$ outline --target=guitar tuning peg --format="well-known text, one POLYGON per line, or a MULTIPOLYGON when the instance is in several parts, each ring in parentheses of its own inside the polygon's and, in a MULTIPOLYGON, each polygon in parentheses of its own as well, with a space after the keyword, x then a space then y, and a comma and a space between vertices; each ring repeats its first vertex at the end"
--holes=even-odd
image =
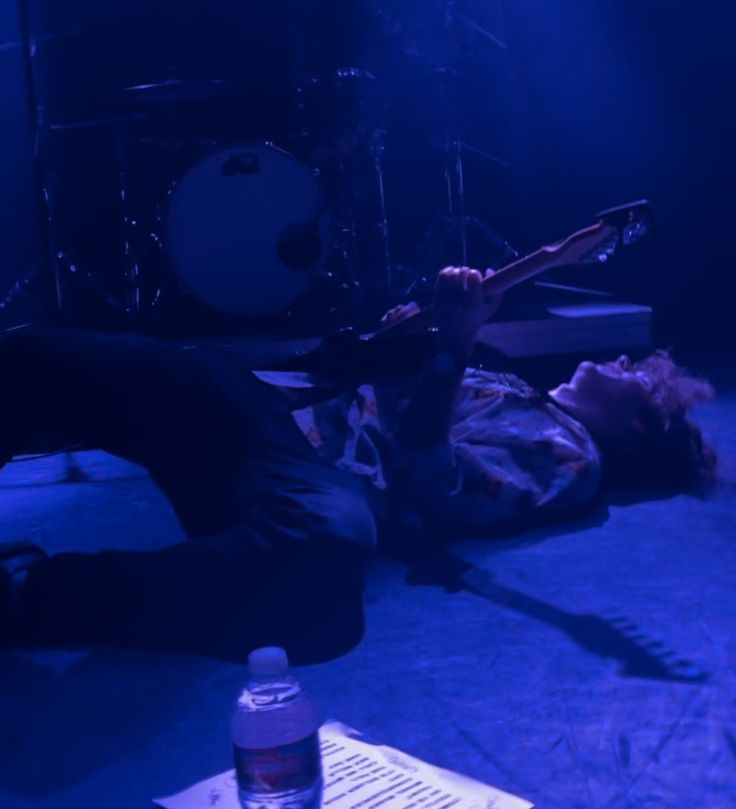
POLYGON ((632 244, 646 236, 649 230, 647 224, 644 220, 637 220, 626 226, 623 230, 622 238, 623 244, 628 245, 632 244))
POLYGON ((603 242, 594 250, 583 258, 581 263, 605 263, 617 250, 621 242, 619 236, 615 235, 603 242))

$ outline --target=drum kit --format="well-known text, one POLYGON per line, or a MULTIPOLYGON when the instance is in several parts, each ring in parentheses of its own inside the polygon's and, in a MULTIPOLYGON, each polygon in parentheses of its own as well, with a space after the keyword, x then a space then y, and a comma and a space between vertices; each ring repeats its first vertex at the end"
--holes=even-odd
MULTIPOLYGON (((385 100, 372 73, 350 68, 310 79, 296 94, 297 132, 291 135, 288 150, 270 141, 251 141, 187 131, 188 107, 196 108, 198 121, 208 102, 222 102, 229 90, 227 82, 172 79, 128 87, 123 94, 132 106, 129 113, 104 118, 50 125, 49 135, 103 130, 113 134, 118 224, 122 278, 107 284, 96 270, 81 268, 59 227, 52 245, 58 287, 69 273, 87 280, 132 327, 166 331, 176 312, 180 320, 204 312, 209 319, 281 327, 333 311, 344 302, 386 296, 391 273, 382 163, 385 100)), ((55 219, 54 194, 47 191, 50 221, 55 219)))
MULTIPOLYGON (((384 165, 388 128, 389 94, 385 85, 369 70, 346 67, 307 77, 293 95, 289 132, 282 132, 271 141, 244 131, 248 126, 228 125, 229 120, 243 121, 243 104, 229 81, 210 79, 184 79, 172 72, 166 79, 124 87, 114 115, 42 126, 46 137, 98 138, 111 145, 113 168, 107 185, 115 185, 108 218, 114 218, 115 270, 101 270, 96 259, 81 259, 75 244, 87 239, 75 220, 69 229, 64 193, 55 193, 63 183, 49 166, 45 193, 58 302, 63 314, 66 286, 84 283, 122 323, 134 329, 186 332, 198 318, 206 329, 217 322, 226 330, 246 328, 298 331, 315 322, 332 329, 375 316, 387 306, 432 285, 430 275, 448 241, 457 260, 468 263, 468 233, 473 229, 508 253, 506 243, 465 211, 462 138, 451 126, 444 135, 441 154, 446 194, 435 207, 447 209, 439 227, 425 239, 427 259, 410 270, 396 265, 392 256, 384 165)), ((453 4, 448 0, 437 0, 444 37, 453 4)), ((95 193, 80 192, 87 210, 95 193)))

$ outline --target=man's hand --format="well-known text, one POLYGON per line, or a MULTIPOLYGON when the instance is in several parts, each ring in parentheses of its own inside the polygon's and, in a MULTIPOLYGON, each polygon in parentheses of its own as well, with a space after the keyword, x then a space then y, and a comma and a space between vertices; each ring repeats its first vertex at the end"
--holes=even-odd
POLYGON ((493 270, 489 270, 483 275, 477 270, 466 267, 447 267, 439 273, 435 290, 434 305, 436 323, 443 348, 465 355, 471 351, 479 330, 499 308, 502 295, 490 295, 483 290, 483 281, 495 274, 493 270))
MULTIPOLYGON (((489 296, 482 288, 483 280, 494 273, 489 270, 484 277, 479 271, 464 267, 449 267, 439 272, 434 297, 433 318, 438 330, 435 361, 427 364, 396 432, 396 439, 400 445, 412 450, 419 450, 446 445, 449 439, 454 406, 466 366, 471 356, 478 329, 493 315, 500 303, 500 295, 489 296), (449 368, 439 363, 442 354, 449 354, 449 368)), ((384 320, 396 322, 411 313, 416 305, 410 304, 388 312, 384 320)))
MULTIPOLYGON (((437 354, 433 362, 427 365, 396 433, 397 443, 411 450, 419 450, 446 445, 449 439, 454 406, 467 363, 470 359, 478 330, 496 311, 500 303, 500 295, 488 295, 482 288, 483 281, 494 273, 490 270, 483 276, 479 271, 464 267, 448 267, 440 272, 436 284, 433 309, 433 319, 438 331, 436 344, 437 354)), ((387 318, 393 316, 401 319, 403 310, 387 313, 387 318)))

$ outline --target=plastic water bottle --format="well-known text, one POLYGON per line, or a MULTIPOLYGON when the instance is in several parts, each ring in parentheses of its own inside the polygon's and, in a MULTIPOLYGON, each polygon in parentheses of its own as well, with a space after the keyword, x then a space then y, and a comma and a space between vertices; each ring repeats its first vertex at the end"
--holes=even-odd
POLYGON ((295 678, 289 675, 287 655, 283 649, 270 647, 256 650, 249 655, 250 678, 240 696, 232 721, 233 751, 240 803, 243 809, 317 809, 321 804, 323 782, 318 730, 322 723, 321 714, 295 678))

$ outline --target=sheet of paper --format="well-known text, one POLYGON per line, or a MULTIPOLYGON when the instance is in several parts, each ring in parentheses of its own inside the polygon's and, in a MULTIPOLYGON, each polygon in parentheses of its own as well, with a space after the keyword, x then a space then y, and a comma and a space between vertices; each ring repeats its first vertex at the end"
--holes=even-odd
MULTIPOLYGON (((339 723, 325 724, 320 732, 325 786, 322 805, 323 809, 430 809, 531 809, 532 803, 453 772, 435 767, 390 747, 373 745, 361 740, 356 732, 339 723)), ((157 800, 155 804, 167 809, 239 809, 234 772, 229 771, 202 782, 173 797, 157 800)))

